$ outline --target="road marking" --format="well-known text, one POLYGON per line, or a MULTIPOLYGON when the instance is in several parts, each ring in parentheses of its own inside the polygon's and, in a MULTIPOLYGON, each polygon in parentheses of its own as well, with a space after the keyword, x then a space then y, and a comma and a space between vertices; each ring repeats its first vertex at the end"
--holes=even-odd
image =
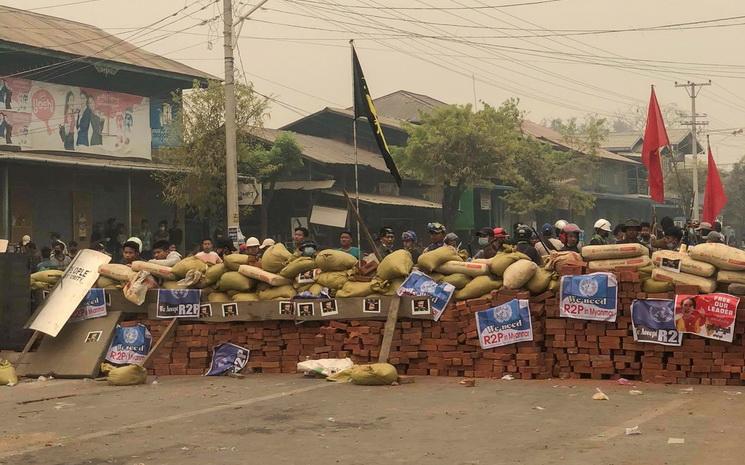
MULTIPOLYGON (((73 437, 65 437, 62 444, 56 444, 56 446, 66 445, 71 443, 87 441, 103 437, 122 433, 131 430, 155 426, 159 424, 177 421, 201 415, 228 410, 285 397, 310 391, 326 387, 337 385, 337 383, 323 382, 311 386, 263 396, 205 408, 152 419, 130 424, 107 430, 100 430, 95 432, 73 437)), ((41 443, 25 449, 0 453, 0 460, 10 457, 34 452, 49 448, 45 443, 41 443)))
POLYGON ((589 438, 592 441, 606 441, 625 434, 625 428, 628 428, 641 425, 669 412, 675 410, 692 401, 691 396, 674 400, 660 407, 656 408, 652 411, 644 413, 636 417, 630 419, 624 422, 620 425, 609 428, 599 434, 589 438))

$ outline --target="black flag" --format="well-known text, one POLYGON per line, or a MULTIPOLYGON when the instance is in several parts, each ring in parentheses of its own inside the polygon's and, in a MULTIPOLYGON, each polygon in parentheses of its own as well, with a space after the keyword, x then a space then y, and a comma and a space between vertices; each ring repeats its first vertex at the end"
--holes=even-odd
POLYGON ((352 44, 353 75, 354 97, 354 118, 356 119, 363 116, 367 118, 381 153, 391 174, 395 179, 398 186, 400 187, 402 182, 401 177, 388 148, 377 114, 374 104, 355 50, 352 44))

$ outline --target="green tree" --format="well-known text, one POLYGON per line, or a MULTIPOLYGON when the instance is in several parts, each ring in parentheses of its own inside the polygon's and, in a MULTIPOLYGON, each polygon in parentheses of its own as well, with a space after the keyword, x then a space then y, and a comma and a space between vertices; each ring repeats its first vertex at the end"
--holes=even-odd
POLYGON ((419 125, 406 124, 405 129, 409 135, 406 146, 395 150, 396 161, 402 172, 427 184, 441 186, 443 202, 442 222, 448 225, 454 224, 461 196, 466 189, 476 184, 488 182, 509 182, 516 177, 515 160, 516 153, 522 142, 522 136, 519 129, 521 117, 516 100, 509 100, 497 108, 485 104, 481 110, 473 111, 471 105, 451 105, 439 108, 428 114, 423 114, 419 125))
MULTIPOLYGON (((224 87, 219 81, 210 81, 205 89, 195 82, 192 89, 181 95, 173 95, 173 101, 182 108, 178 116, 168 130, 167 138, 183 141, 178 146, 161 150, 155 159, 173 166, 173 170, 154 172, 153 177, 161 184, 163 197, 166 203, 189 210, 204 218, 224 221, 226 208, 226 182, 224 108, 224 87)), ((255 93, 252 86, 236 84, 236 126, 245 130, 261 127, 267 114, 267 100, 255 93)), ((239 158, 251 148, 239 142, 238 148, 239 158)))
MULTIPOLYGON (((551 127, 561 135, 563 144, 568 148, 567 156, 556 156, 554 162, 559 164, 554 168, 574 179, 579 186, 595 190, 599 187, 599 178, 600 160, 597 155, 608 136, 609 130, 607 120, 591 114, 584 117, 583 121, 579 122, 576 117, 565 121, 554 119, 551 123, 551 127), (582 166, 581 170, 576 169, 577 166, 582 166)), ((585 210, 581 208, 576 212, 580 213, 585 210)), ((592 207, 591 203, 588 208, 592 207)))
POLYGON ((275 191, 276 183, 281 176, 285 176, 303 167, 302 151, 292 134, 288 132, 279 133, 270 148, 260 146, 249 151, 242 153, 239 162, 239 171, 249 173, 262 183, 261 230, 262 237, 268 237, 268 214, 275 191))

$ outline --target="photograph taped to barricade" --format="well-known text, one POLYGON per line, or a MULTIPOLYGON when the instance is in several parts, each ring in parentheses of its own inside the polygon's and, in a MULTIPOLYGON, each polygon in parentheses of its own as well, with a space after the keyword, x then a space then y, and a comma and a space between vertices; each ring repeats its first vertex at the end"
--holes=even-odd
POLYGON ((314 302, 295 302, 296 312, 297 316, 302 317, 310 317, 314 316, 314 302))
POLYGON ((631 307, 632 328, 635 341, 640 342, 651 343, 672 346, 680 346, 682 342, 682 333, 676 330, 674 305, 674 301, 666 299, 647 299, 643 300, 633 300, 631 307))
POLYGON ((414 298, 411 302, 411 309, 412 315, 427 315, 431 314, 431 302, 429 298, 414 298))
POLYGON ((100 341, 102 335, 102 331, 90 331, 92 332, 88 332, 85 338, 84 342, 87 343, 92 343, 100 341))
POLYGON ((732 342, 736 317, 739 298, 728 294, 720 293, 709 294, 689 295, 680 294, 675 296, 675 326, 680 332, 698 335, 706 338, 728 342, 732 342))
POLYGON ((681 269, 682 259, 678 258, 674 259, 670 258, 665 258, 661 258, 660 267, 661 268, 671 272, 680 273, 681 269))
POLYGON ((156 313, 156 317, 164 319, 167 318, 197 318, 200 316, 201 298, 201 290, 197 289, 157 289, 156 313))
POLYGON ((292 316, 295 314, 294 311, 294 305, 292 301, 279 301, 278 304, 279 315, 292 316))
POLYGON ((418 271, 413 271, 400 286, 397 292, 398 296, 430 297, 430 309, 436 322, 442 316, 455 291, 455 287, 449 283, 438 283, 425 274, 418 271))
POLYGON ((569 275, 561 277, 560 286, 560 317, 598 321, 615 322, 617 315, 617 301, 618 291, 617 280, 614 274, 605 272, 592 273, 592 274, 573 276, 569 275))
POLYGON ((226 303, 221 305, 222 312, 222 316, 225 317, 234 317, 238 316, 238 304, 236 303, 226 303))
POLYGON ((325 300, 320 302, 320 306, 321 316, 330 316, 339 314, 336 300, 335 299, 331 300, 325 300))
POLYGON ((519 342, 534 340, 528 299, 514 299, 501 305, 475 313, 479 341, 482 349, 488 349, 513 344, 519 342))
POLYGON ((89 290, 86 296, 70 317, 69 321, 72 322, 102 317, 107 316, 107 311, 106 294, 104 289, 94 288, 89 290))
POLYGON ((320 271, 320 270, 316 269, 312 269, 314 270, 309 270, 305 272, 300 273, 296 278, 296 282, 299 284, 310 284, 315 283, 316 278, 320 271))
POLYGON ((199 318, 207 318, 212 317, 212 305, 209 303, 204 303, 206 304, 201 304, 199 310, 199 318))
POLYGON ((364 298, 362 303, 362 307, 363 313, 381 313, 381 308, 382 306, 381 299, 377 298, 364 298))

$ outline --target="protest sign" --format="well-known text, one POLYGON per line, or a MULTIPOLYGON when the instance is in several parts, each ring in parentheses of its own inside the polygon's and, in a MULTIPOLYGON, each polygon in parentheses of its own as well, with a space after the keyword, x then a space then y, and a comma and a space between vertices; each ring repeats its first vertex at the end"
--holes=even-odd
POLYGON ((617 296, 618 290, 616 277, 612 273, 600 272, 586 275, 572 276, 562 276, 560 287, 560 316, 569 318, 598 321, 615 322, 617 315, 617 296))
POLYGON ((428 276, 418 271, 413 271, 401 285, 396 294, 400 296, 429 297, 431 302, 430 308, 433 315, 433 320, 438 321, 445 310, 455 291, 455 287, 451 284, 447 283, 437 283, 428 276))
POLYGON ((91 249, 85 249, 78 252, 66 269, 59 281, 47 298, 43 301, 31 318, 28 328, 56 337, 60 331, 99 277, 98 269, 102 265, 110 262, 111 257, 91 249))
POLYGON ((106 356, 106 360, 112 363, 120 365, 129 364, 134 364, 141 365, 145 359, 150 350, 152 339, 151 334, 146 326, 142 324, 124 327, 120 325, 116 326, 112 342, 106 356))
POLYGON ((157 293, 156 314, 156 318, 198 318, 200 315, 200 303, 201 291, 198 289, 158 289, 157 293))
POLYGON ((738 303, 740 299, 731 295, 722 293, 687 295, 681 294, 675 296, 675 324, 678 331, 685 333, 696 334, 703 337, 732 343, 738 303))
POLYGON ((227 372, 236 373, 240 372, 247 364, 250 352, 249 349, 230 343, 222 343, 214 348, 211 362, 208 370, 205 376, 216 376, 227 372))
POLYGON ((528 300, 513 299, 507 303, 475 313, 479 341, 483 350, 524 341, 533 341, 533 334, 528 300))
POLYGON ((106 305, 106 297, 104 289, 94 288, 89 290, 81 303, 73 313, 68 321, 79 321, 106 316, 107 312, 106 305))
POLYGON ((682 341, 682 335, 676 328, 675 321, 674 304, 674 300, 658 299, 649 299, 645 300, 633 300, 631 308, 632 327, 635 341, 640 342, 653 343, 671 346, 680 346, 682 341))

